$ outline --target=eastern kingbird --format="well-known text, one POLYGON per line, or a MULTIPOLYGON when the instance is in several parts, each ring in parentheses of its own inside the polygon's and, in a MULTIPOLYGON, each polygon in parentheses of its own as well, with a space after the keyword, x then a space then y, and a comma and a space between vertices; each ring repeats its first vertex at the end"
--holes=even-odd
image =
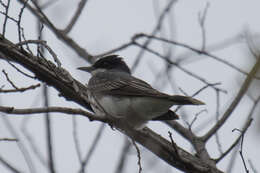
POLYGON ((160 92, 144 81, 132 76, 129 68, 123 60, 123 59, 115 55, 112 55, 101 58, 89 67, 79 67, 78 69, 91 73, 92 75, 88 83, 88 95, 91 106, 96 114, 111 116, 115 118, 124 118, 125 122, 132 127, 136 129, 140 129, 144 127, 145 123, 150 120, 171 120, 178 119, 178 115, 168 109, 175 105, 203 105, 204 103, 196 99, 189 97, 177 95, 170 95, 160 92))

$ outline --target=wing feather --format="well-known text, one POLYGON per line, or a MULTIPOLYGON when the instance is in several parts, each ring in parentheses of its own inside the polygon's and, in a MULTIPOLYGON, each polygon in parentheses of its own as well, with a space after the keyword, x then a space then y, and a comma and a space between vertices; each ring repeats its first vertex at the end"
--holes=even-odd
POLYGON ((116 75, 113 73, 107 72, 109 73, 99 73, 90 79, 88 86, 89 89, 95 92, 100 92, 104 94, 109 94, 121 96, 141 96, 160 97, 169 97, 169 95, 162 93, 158 91, 153 88, 147 83, 130 75, 123 73, 117 73, 116 75))

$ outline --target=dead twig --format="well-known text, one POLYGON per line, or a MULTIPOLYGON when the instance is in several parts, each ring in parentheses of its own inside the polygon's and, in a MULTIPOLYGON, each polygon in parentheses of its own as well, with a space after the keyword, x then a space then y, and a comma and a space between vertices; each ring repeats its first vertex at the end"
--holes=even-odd
POLYGON ((134 146, 135 147, 137 152, 138 162, 137 163, 139 167, 139 171, 137 172, 141 173, 142 171, 141 158, 141 154, 139 149, 135 141, 134 140, 133 138, 132 141, 132 142, 134 146))

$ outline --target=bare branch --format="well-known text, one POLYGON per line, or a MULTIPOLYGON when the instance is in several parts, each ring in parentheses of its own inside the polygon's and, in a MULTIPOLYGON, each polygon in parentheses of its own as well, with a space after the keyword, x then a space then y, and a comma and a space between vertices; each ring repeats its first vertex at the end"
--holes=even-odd
POLYGON ((24 72, 17 67, 15 65, 8 61, 9 66, 10 65, 14 68, 20 73, 27 77, 28 77, 32 79, 36 79, 36 77, 34 76, 32 76, 24 72))
POLYGON ((26 0, 17 0, 22 3, 22 4, 26 4, 26 7, 30 10, 32 14, 36 16, 39 20, 52 30, 54 34, 71 48, 82 58, 88 61, 89 62, 93 62, 92 55, 79 45, 71 38, 62 31, 56 28, 55 26, 47 17, 42 11, 40 7, 32 1, 34 4, 36 8, 32 7, 30 4, 26 3, 26 0))
POLYGON ((32 85, 28 87, 19 88, 15 89, 10 89, 6 90, 0 89, 0 93, 4 93, 17 92, 22 92, 32 89, 36 89, 34 88, 40 87, 40 84, 35 84, 37 85, 32 85))
POLYGON ((17 26, 18 36, 19 42, 23 41, 22 40, 22 35, 24 38, 23 32, 23 28, 21 26, 22 16, 24 12, 24 10, 28 1, 29 0, 26 0, 21 9, 20 10, 18 17, 17 25, 18 27, 17 26))
POLYGON ((210 2, 207 2, 203 12, 202 11, 202 15, 199 11, 198 18, 198 19, 200 26, 202 34, 202 46, 201 50, 204 51, 205 51, 206 45, 206 37, 205 22, 206 18, 208 9, 210 4, 208 3, 210 2))
POLYGON ((218 158, 214 160, 217 162, 217 163, 223 159, 226 155, 230 153, 230 150, 231 152, 236 145, 237 147, 237 145, 241 139, 242 137, 245 133, 250 125, 251 125, 252 119, 249 119, 246 123, 244 127, 239 136, 231 146, 218 158))
POLYGON ((236 128, 237 129, 233 129, 232 132, 237 131, 241 133, 243 133, 241 137, 241 141, 240 150, 239 152, 242 160, 243 162, 243 163, 246 173, 249 173, 249 171, 246 165, 245 160, 243 154, 243 148, 244 134, 246 133, 244 133, 240 130, 236 128))
POLYGON ((9 138, 0 138, 0 142, 5 141, 9 141, 7 142, 12 141, 17 142, 18 140, 19 139, 9 138))
MULTIPOLYGON (((159 18, 155 27, 151 33, 151 35, 155 36, 160 30, 163 23, 163 21, 168 13, 169 13, 172 7, 177 1, 178 0, 170 0, 168 4, 166 5, 161 14, 159 17, 159 18)), ((132 73, 138 65, 140 61, 142 56, 143 56, 145 52, 144 49, 141 49, 136 58, 135 62, 134 62, 132 67, 131 68, 132 73)), ((140 46, 145 48, 149 46, 149 45, 152 41, 153 40, 149 38, 140 46)))
MULTIPOLYGON (((47 168, 48 166, 47 162, 44 158, 42 154, 40 152, 38 148, 38 146, 35 142, 33 138, 26 129, 25 124, 23 124, 21 128, 24 135, 27 140, 32 151, 36 157, 40 162, 41 164, 47 168)), ((27 121, 24 118, 23 122, 27 121)), ((28 118, 27 116, 26 118, 28 118)))
POLYGON ((61 67, 61 63, 58 58, 55 52, 48 46, 46 41, 42 40, 24 40, 26 41, 22 41, 16 44, 16 46, 20 46, 26 44, 39 44, 44 46, 52 56, 55 62, 57 63, 58 67, 61 67))
MULTIPOLYGON (((216 56, 205 51, 200 50, 192 47, 186 44, 170 40, 163 38, 158 37, 151 35, 149 35, 142 33, 138 34, 136 34, 133 38, 134 40, 138 40, 139 38, 144 37, 153 39, 165 42, 171 44, 172 44, 186 48, 190 50, 199 54, 205 55, 215 60, 224 64, 241 73, 245 75, 246 75, 250 74, 246 72, 239 68, 227 61, 216 56)), ((254 76, 254 78, 259 79, 260 79, 260 77, 254 76)))
POLYGON ((11 86, 17 90, 19 89, 10 79, 8 75, 5 71, 6 70, 2 70, 3 74, 5 75, 6 79, 11 85, 11 86))
MULTIPOLYGON (((47 158, 48 163, 48 167, 51 173, 55 173, 55 166, 53 146, 53 142, 52 123, 51 118, 49 112, 45 112, 44 115, 46 127, 46 132, 47 150, 47 154, 48 160, 47 158)), ((45 108, 49 108, 49 103, 48 88, 46 84, 45 84, 43 88, 44 106, 45 108)))
POLYGON ((76 80, 71 77, 67 71, 61 68, 58 68, 53 64, 49 61, 47 62, 42 58, 37 57, 32 55, 24 50, 18 48, 12 43, 8 40, 4 39, 0 34, 0 58, 18 63, 25 67, 30 71, 34 73, 37 78, 46 83, 54 87, 68 100, 76 100, 81 105, 90 110, 92 110, 88 101, 86 87, 76 80))
POLYGON ((66 34, 67 34, 69 33, 77 21, 85 6, 87 1, 89 0, 81 0, 78 5, 78 7, 75 13, 67 27, 62 31, 66 34))
POLYGON ((115 173, 123 173, 124 171, 124 167, 127 162, 127 155, 129 151, 131 145, 129 144, 131 144, 127 138, 125 138, 124 143, 124 145, 122 149, 121 154, 118 160, 118 163, 115 173))
POLYGON ((99 121, 106 122, 106 119, 103 117, 98 116, 94 115, 91 113, 85 111, 81 109, 77 109, 62 107, 55 107, 37 108, 17 109, 13 107, 8 107, 0 106, 0 112, 3 112, 9 114, 25 115, 26 117, 26 114, 32 114, 47 113, 45 112, 51 113, 55 113, 53 112, 59 113, 63 113, 73 115, 81 115, 90 119, 88 120, 95 120, 99 121))
POLYGON ((139 149, 137 145, 133 139, 132 138, 132 142, 134 146, 135 147, 137 152, 138 162, 137 163, 139 167, 139 171, 137 172, 141 173, 142 171, 141 158, 141 154, 139 149))
POLYGON ((14 173, 22 173, 22 172, 18 170, 18 169, 13 166, 3 158, 0 156, 0 163, 6 167, 14 173))
POLYGON ((5 4, 1 2, 1 4, 4 8, 5 6, 5 15, 4 13, 5 17, 3 25, 3 28, 2 35, 5 36, 6 26, 7 28, 6 24, 7 26, 8 15, 10 4, 10 0, 8 0, 6 6, 5 4))
POLYGON ((215 159, 217 163, 218 162, 224 158, 227 154, 229 154, 232 149, 238 144, 242 137, 242 134, 243 136, 251 124, 252 122, 252 117, 254 112, 257 107, 258 104, 260 100, 260 95, 254 102, 254 103, 248 115, 247 121, 245 123, 241 131, 240 135, 232 145, 217 159, 215 159))
MULTIPOLYGON (((220 113, 220 94, 219 90, 216 90, 216 116, 215 114, 216 123, 219 119, 220 113)), ((218 147, 218 149, 221 155, 223 154, 223 151, 219 136, 218 132, 216 132, 215 135, 216 142, 218 147)))
POLYGON ((73 134, 73 139, 75 146, 76 151, 79 162, 81 163, 83 162, 82 160, 82 156, 80 148, 80 145, 78 137, 78 133, 77 128, 78 128, 77 124, 77 120, 75 116, 72 116, 72 120, 73 128, 72 132, 73 134))
POLYGON ((207 112, 207 111, 208 110, 204 109, 202 110, 195 114, 195 115, 190 124, 188 122, 188 127, 190 131, 193 130, 191 129, 193 125, 197 119, 199 115, 200 115, 204 112, 208 113, 207 112))
POLYGON ((29 153, 29 152, 25 146, 23 142, 24 141, 21 141, 19 136, 16 130, 13 126, 11 122, 9 120, 7 116, 2 114, 1 116, 0 116, 8 130, 14 138, 18 139, 20 141, 15 143, 17 144, 17 145, 29 169, 29 171, 30 173, 34 173, 37 172, 35 168, 34 162, 33 161, 29 153))
POLYGON ((101 124, 99 128, 95 138, 92 143, 91 147, 90 147, 88 152, 86 156, 81 164, 81 168, 79 172, 79 173, 83 173, 85 172, 85 168, 87 164, 88 164, 91 157, 97 146, 99 141, 100 141, 101 136, 105 128, 105 124, 101 124))
POLYGON ((204 83, 210 87, 214 86, 214 85, 210 83, 205 79, 183 67, 178 64, 177 63, 165 58, 164 56, 157 52, 149 48, 145 47, 144 47, 140 44, 136 42, 134 44, 139 47, 143 48, 143 49, 148 51, 149 52, 161 58, 171 65, 175 66, 182 71, 188 75, 189 75, 200 81, 204 83))
POLYGON ((214 134, 218 131, 230 116, 244 95, 247 91, 250 85, 253 80, 255 75, 259 68, 260 64, 260 59, 259 57, 257 61, 251 70, 249 74, 246 78, 240 89, 238 93, 231 104, 223 115, 217 123, 202 137, 204 141, 206 141, 214 134))
POLYGON ((251 162, 253 161, 249 159, 248 161, 249 165, 251 168, 253 172, 254 173, 258 173, 258 172, 254 166, 253 162, 251 162))
POLYGON ((115 53, 116 52, 121 51, 135 44, 134 43, 132 40, 124 44, 120 45, 120 46, 113 49, 105 52, 101 54, 96 55, 93 57, 101 57, 106 55, 115 53))

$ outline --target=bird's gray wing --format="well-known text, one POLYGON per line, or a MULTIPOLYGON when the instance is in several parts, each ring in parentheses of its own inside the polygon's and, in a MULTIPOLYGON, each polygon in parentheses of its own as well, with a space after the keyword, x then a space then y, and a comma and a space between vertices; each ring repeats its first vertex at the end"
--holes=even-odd
POLYGON ((93 92, 96 93, 100 93, 109 95, 120 96, 126 96, 130 97, 133 96, 144 97, 148 97, 168 99, 173 102, 174 102, 175 105, 201 105, 205 103, 191 97, 176 95, 170 96, 172 95, 165 94, 160 92, 153 88, 149 84, 144 81, 127 74, 123 73, 115 73, 107 72, 105 73, 99 73, 95 75, 95 76, 91 78, 88 84, 88 88, 93 92))
POLYGON ((104 94, 114 95, 121 96, 139 96, 160 97, 169 97, 169 95, 160 92, 151 87, 150 85, 142 80, 139 79, 127 74, 119 73, 116 74, 108 72, 109 73, 101 73, 97 74, 91 78, 88 84, 88 88, 92 91, 96 92, 100 92, 104 94))

